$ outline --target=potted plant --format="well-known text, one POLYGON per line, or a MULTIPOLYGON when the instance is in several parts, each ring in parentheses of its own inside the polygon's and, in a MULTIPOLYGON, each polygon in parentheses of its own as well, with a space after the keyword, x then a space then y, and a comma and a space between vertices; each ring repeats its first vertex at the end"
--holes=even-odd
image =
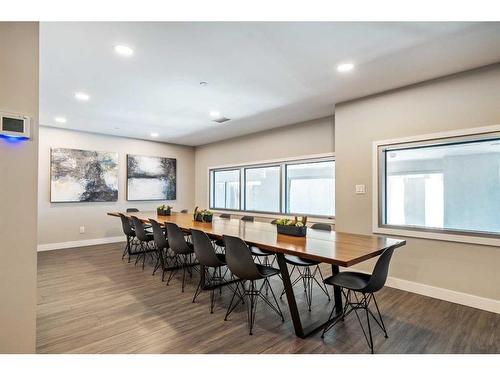
POLYGON ((160 216, 170 216, 171 214, 171 212, 172 206, 166 205, 164 204, 158 207, 157 208, 157 215, 160 216))
POLYGON ((284 218, 276 220, 276 224, 277 232, 281 234, 299 237, 305 237, 307 232, 307 228, 306 223, 308 218, 305 216, 299 219, 297 216, 293 220, 284 218))
POLYGON ((213 217, 213 213, 210 211, 205 209, 201 210, 198 210, 198 207, 196 207, 193 214, 193 218, 195 221, 202 222, 212 222, 213 217))

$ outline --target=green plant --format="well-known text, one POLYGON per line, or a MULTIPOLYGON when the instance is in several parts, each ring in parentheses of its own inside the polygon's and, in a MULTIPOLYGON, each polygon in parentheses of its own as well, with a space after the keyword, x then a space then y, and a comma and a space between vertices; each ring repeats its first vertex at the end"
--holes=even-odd
POLYGON ((173 207, 172 206, 163 204, 164 205, 162 205, 156 208, 159 210, 171 210, 173 207))
POLYGON ((276 220, 276 224, 278 225, 289 226, 294 226, 301 227, 306 225, 307 220, 307 216, 304 216, 299 219, 296 215, 294 219, 282 218, 276 220))
POLYGON ((213 216, 213 212, 210 211, 206 209, 199 211, 199 215, 200 214, 203 216, 213 216))

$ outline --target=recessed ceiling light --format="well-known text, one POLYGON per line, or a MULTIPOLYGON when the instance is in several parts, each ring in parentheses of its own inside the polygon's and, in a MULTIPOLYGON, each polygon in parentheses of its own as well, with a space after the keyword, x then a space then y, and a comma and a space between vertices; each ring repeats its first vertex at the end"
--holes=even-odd
POLYGON ((221 116, 219 111, 213 110, 211 111, 210 111, 209 115, 213 118, 217 118, 221 116))
POLYGON ((63 124, 67 122, 67 119, 65 117, 59 116, 57 117, 55 117, 54 120, 58 123, 59 123, 63 124))
POLYGON ((114 51, 119 54, 123 56, 129 57, 133 55, 134 52, 132 48, 129 47, 124 45, 117 45, 114 47, 114 51))
POLYGON ((337 71, 342 73, 352 71, 354 68, 354 64, 350 63, 342 63, 337 66, 337 71))
POLYGON ((156 138, 160 135, 159 134, 155 132, 151 132, 153 133, 150 133, 150 135, 152 138, 156 138))
POLYGON ((82 101, 88 101, 90 98, 90 96, 84 92, 76 92, 75 95, 74 95, 77 100, 82 101))

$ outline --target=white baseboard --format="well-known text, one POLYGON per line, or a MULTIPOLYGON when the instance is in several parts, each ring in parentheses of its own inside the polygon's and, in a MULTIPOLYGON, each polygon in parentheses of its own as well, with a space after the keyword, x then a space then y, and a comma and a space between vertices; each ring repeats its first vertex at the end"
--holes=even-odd
POLYGON ((122 242, 126 241, 125 236, 119 236, 115 237, 110 237, 93 239, 73 241, 56 243, 42 244, 37 245, 37 251, 47 251, 61 249, 73 248, 87 246, 105 244, 111 243, 122 242))
MULTIPOLYGON (((394 277, 389 276, 386 283, 386 286, 426 296, 454 303, 487 311, 500 314, 500 300, 496 300, 469 294, 447 289, 419 283, 394 277)), ((366 272, 359 270, 349 269, 353 271, 366 273, 366 272)))
POLYGON ((500 300, 496 300, 469 294, 448 289, 431 286, 393 277, 388 277, 386 285, 391 287, 442 300, 479 309, 500 314, 500 300))

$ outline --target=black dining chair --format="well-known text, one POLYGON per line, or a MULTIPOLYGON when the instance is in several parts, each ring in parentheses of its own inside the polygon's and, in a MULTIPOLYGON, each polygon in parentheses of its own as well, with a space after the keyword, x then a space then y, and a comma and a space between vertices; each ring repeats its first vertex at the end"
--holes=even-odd
POLYGON ((188 209, 183 209, 179 212, 182 213, 188 213, 188 209))
MULTIPOLYGON (((266 266, 272 266, 274 263, 274 257, 270 263, 269 258, 275 255, 276 254, 274 252, 262 249, 256 246, 251 246, 250 248, 252 255, 253 256, 261 263, 266 266), (260 260, 262 257, 263 261, 260 260)), ((242 216, 240 220, 242 221, 249 222, 254 222, 256 217, 252 216, 242 216)), ((266 293, 267 291, 267 286, 266 288, 266 293)))
POLYGON ((152 254, 156 254, 156 250, 154 246, 151 245, 151 243, 154 239, 152 233, 147 233, 145 227, 140 219, 135 216, 131 216, 132 221, 136 235, 136 237, 139 243, 138 248, 139 246, 138 255, 135 264, 142 258, 142 269, 144 269, 146 255, 149 254, 154 262, 154 258, 152 254))
POLYGON ((225 255, 223 254, 216 253, 211 240, 205 232, 198 230, 192 229, 191 234, 195 253, 197 260, 202 268, 204 273, 204 278, 200 276, 200 281, 194 294, 192 302, 194 303, 197 297, 207 285, 211 290, 210 301, 210 313, 212 313, 215 305, 215 290, 218 284, 219 286, 219 292, 222 290, 220 286, 225 280, 222 270, 226 265, 225 255))
MULTIPOLYGON (((327 332, 341 320, 343 321, 353 310, 356 316, 372 354, 374 353, 374 349, 372 333, 370 322, 370 317, 374 320, 384 333, 385 338, 389 338, 375 297, 375 293, 382 289, 387 279, 390 261, 396 247, 392 246, 384 250, 378 259, 371 275, 358 272, 341 272, 324 280, 326 284, 340 287, 345 300, 345 303, 342 314, 335 319, 328 325, 325 326, 321 337, 324 338, 325 333, 327 332), (357 310, 365 310, 368 335, 365 330, 357 310), (369 307, 372 300, 377 311, 378 319, 374 314, 369 307)), ((336 310, 334 305, 328 321, 332 319, 336 310)))
MULTIPOLYGON (((215 240, 214 243, 216 245, 217 249, 221 249, 223 250, 225 245, 223 240, 221 239, 217 239, 219 240, 215 240)), ((224 219, 230 219, 231 217, 231 215, 226 213, 223 213, 219 215, 219 218, 224 219)))
POLYGON ((153 274, 154 275, 157 269, 160 267, 162 268, 162 283, 164 280, 164 276, 172 262, 174 255, 169 253, 170 246, 164 230, 161 226, 157 221, 153 219, 148 219, 152 227, 155 246, 157 250, 157 262, 154 269, 153 274))
POLYGON ((235 289, 230 303, 225 316, 225 321, 229 317, 231 313, 240 302, 246 297, 249 303, 247 304, 248 314, 249 334, 252 335, 255 318, 255 314, 258 300, 261 299, 279 315, 284 323, 284 318, 277 300, 268 278, 280 274, 279 269, 255 263, 253 259, 249 248, 243 240, 237 237, 223 235, 226 246, 226 259, 227 265, 232 274, 240 279, 239 283, 243 289, 240 293, 238 285, 235 289), (269 299, 261 292, 264 285, 267 285, 273 297, 275 304, 273 305, 269 299), (261 287, 257 286, 257 280, 263 280, 261 287), (244 286, 248 282, 248 287, 244 286), (238 297, 236 301, 234 297, 238 297))
MULTIPOLYGON (((293 267, 290 273, 291 277, 296 270, 299 274, 297 277, 292 283, 292 287, 301 281, 304 287, 304 291, 309 312, 311 310, 314 284, 317 284, 327 297, 329 302, 331 299, 328 290, 323 280, 323 277, 320 266, 320 262, 292 255, 285 255, 285 262, 293 267), (319 275, 320 280, 316 279, 319 275)), ((331 226, 323 223, 316 223, 311 226, 311 229, 331 231, 331 226)), ((285 293, 284 288, 279 298, 282 298, 285 293)))
POLYGON ((311 225, 311 229, 321 230, 326 231, 331 231, 332 229, 331 225, 326 223, 315 223, 311 225))
POLYGON ((132 251, 132 246, 136 246, 136 236, 135 231, 133 227, 129 218, 123 214, 119 213, 122 225, 122 230, 126 237, 126 245, 124 251, 122 255, 122 259, 124 259, 125 255, 128 254, 128 261, 130 264, 130 259, 131 255, 136 255, 132 251))
POLYGON ((185 234, 175 223, 166 223, 168 241, 171 249, 175 255, 175 262, 178 267, 172 267, 167 283, 168 286, 179 267, 183 270, 181 291, 184 292, 186 272, 186 269, 192 278, 192 267, 195 265, 191 256, 194 254, 194 249, 192 243, 186 241, 185 234))

